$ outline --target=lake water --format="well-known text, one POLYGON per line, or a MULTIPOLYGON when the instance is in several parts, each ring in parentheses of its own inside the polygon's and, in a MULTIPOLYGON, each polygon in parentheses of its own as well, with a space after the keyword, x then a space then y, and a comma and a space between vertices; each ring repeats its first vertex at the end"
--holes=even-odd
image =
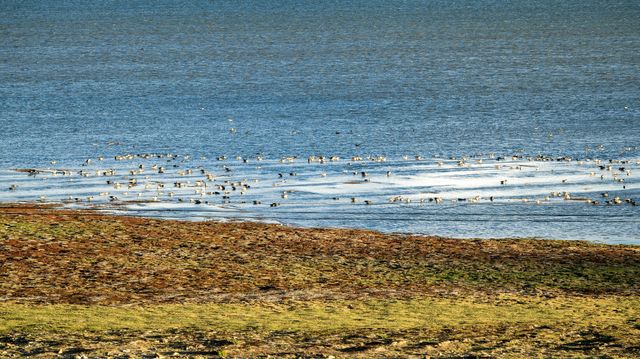
POLYGON ((307 226, 335 226, 465 237, 535 237, 591 240, 612 243, 640 243, 640 207, 631 204, 640 198, 640 1, 217 1, 196 2, 113 1, 87 4, 83 2, 2 1, 0 10, 0 201, 64 201, 70 206, 95 206, 119 213, 189 219, 243 218, 307 226), (15 172, 20 168, 65 170, 69 172, 15 172), (160 156, 113 159, 119 155, 145 153, 160 156), (325 164, 307 160, 310 155, 326 156, 325 164))

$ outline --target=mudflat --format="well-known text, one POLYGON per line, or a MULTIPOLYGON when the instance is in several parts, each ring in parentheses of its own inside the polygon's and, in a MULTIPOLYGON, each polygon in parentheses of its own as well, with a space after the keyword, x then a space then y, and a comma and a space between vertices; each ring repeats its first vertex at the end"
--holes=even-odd
POLYGON ((0 356, 85 356, 154 357, 165 356, 244 357, 281 356, 326 357, 446 356, 465 357, 588 356, 636 357, 640 355, 640 247, 532 239, 470 240, 389 234, 363 230, 294 228, 280 225, 243 222, 189 222, 105 215, 90 211, 74 211, 34 205, 7 205, 0 208, 0 356))

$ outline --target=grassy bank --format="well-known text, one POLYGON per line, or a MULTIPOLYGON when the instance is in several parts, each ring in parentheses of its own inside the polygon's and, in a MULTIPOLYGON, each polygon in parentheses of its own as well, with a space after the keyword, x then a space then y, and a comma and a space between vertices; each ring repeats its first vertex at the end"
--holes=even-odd
POLYGON ((128 355, 133 357, 162 355, 213 356, 305 355, 310 356, 411 356, 430 355, 522 357, 536 355, 637 357, 640 353, 640 253, 640 247, 600 245, 579 242, 536 240, 460 240, 421 236, 387 235, 369 231, 328 229, 302 229, 254 223, 197 223, 105 216, 90 212, 65 211, 25 206, 0 207, 0 356, 128 355))

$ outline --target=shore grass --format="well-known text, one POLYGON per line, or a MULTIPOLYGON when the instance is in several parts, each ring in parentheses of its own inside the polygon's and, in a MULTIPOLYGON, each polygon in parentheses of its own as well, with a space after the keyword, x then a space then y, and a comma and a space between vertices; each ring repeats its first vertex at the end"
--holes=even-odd
POLYGON ((83 355, 117 357, 181 356, 185 357, 342 356, 380 357, 397 356, 511 357, 556 356, 640 357, 640 246, 603 245, 577 241, 519 240, 462 240, 420 236, 388 235, 370 231, 333 229, 304 229, 253 223, 197 223, 99 215, 95 212, 67 211, 31 206, 0 207, 0 357, 40 356, 47 357, 83 355))
POLYGON ((640 299, 636 297, 614 297, 594 298, 558 297, 551 299, 505 295, 486 300, 433 298, 355 301, 278 303, 176 304, 141 306, 26 305, 5 303, 0 305, 0 348, 11 349, 10 342, 30 343, 29 350, 41 354, 51 350, 63 353, 81 348, 97 355, 110 355, 125 347, 134 355, 162 354, 227 356, 240 355, 285 355, 292 352, 308 356, 361 354, 365 356, 465 354, 515 357, 541 353, 560 355, 609 355, 632 357, 640 353, 640 299))
POLYGON ((569 322, 586 326, 617 325, 622 327, 635 325, 634 319, 640 319, 640 299, 635 297, 578 298, 566 297, 549 299, 509 296, 496 297, 490 302, 471 299, 420 298, 400 300, 376 300, 356 301, 275 303, 171 304, 144 306, 89 306, 62 304, 44 305, 31 305, 4 303, 0 305, 1 313, 0 334, 18 330, 36 332, 40 330, 69 331, 152 330, 161 330, 166 328, 203 330, 213 327, 224 332, 250 330, 269 332, 284 330, 308 332, 327 332, 368 328, 379 328, 387 330, 403 330, 429 327, 437 330, 444 328, 471 324, 479 326, 504 325, 556 325, 569 322))

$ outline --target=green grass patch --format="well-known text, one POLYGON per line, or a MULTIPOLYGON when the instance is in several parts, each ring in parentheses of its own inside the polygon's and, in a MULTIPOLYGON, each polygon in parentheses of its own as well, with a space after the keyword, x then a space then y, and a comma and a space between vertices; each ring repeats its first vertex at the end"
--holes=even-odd
POLYGON ((585 325, 620 324, 640 315, 640 298, 634 297, 575 298, 565 297, 549 299, 507 296, 502 296, 485 303, 479 299, 452 299, 430 298, 386 301, 382 300, 290 303, 286 304, 180 304, 136 306, 28 305, 4 303, 0 305, 0 332, 53 330, 58 331, 101 331, 126 329, 133 330, 161 330, 170 328, 217 329, 223 331, 257 330, 267 332, 282 330, 313 332, 318 331, 340 331, 364 328, 377 328, 389 330, 401 330, 426 327, 438 328, 457 326, 471 323, 481 326, 496 326, 508 324, 555 325, 559 323, 578 323, 585 325))
POLYGON ((347 356, 378 357, 418 355, 525 357, 538 356, 596 356, 635 357, 640 351, 640 330, 636 324, 640 314, 640 297, 564 297, 548 298, 505 295, 488 298, 419 298, 399 300, 333 301, 329 302, 315 301, 284 303, 180 304, 133 306, 33 305, 5 303, 0 305, 0 355, 39 355, 85 353, 97 356, 135 355, 134 357, 162 355, 251 357, 256 356, 347 356))

